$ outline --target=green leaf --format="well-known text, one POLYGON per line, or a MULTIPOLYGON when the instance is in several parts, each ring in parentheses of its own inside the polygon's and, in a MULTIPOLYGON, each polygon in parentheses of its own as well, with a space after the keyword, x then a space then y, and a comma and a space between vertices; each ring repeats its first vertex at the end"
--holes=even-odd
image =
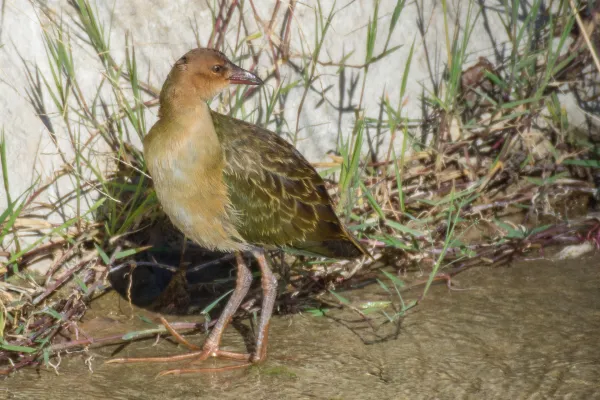
POLYGON ((5 342, 2 343, 0 343, 0 349, 3 349, 9 351, 27 353, 33 353, 39 350, 36 348, 29 347, 16 345, 12 345, 5 342))
POLYGON ((247 36, 243 39, 244 41, 249 42, 251 41, 259 38, 262 37, 262 32, 259 31, 255 33, 247 36))
POLYGON ((81 290, 84 294, 88 294, 88 288, 84 281, 76 274, 74 277, 74 279, 77 284, 80 288, 81 290))
POLYGON ((416 38, 414 38, 404 68, 403 75, 401 83, 399 103, 399 108, 401 107, 406 90, 412 60, 416 38))
POLYGON ((359 182, 361 188, 363 192, 366 196, 368 201, 371 206, 376 212, 381 220, 386 220, 385 215, 382 209, 370 191, 363 182, 361 179, 359 182))
POLYGON ((324 316, 327 309, 320 309, 314 308, 310 308, 305 310, 304 311, 314 317, 322 317, 324 316))
POLYGON ((555 226, 551 224, 547 224, 533 229, 528 233, 528 236, 531 236, 544 231, 545 230, 553 226, 555 226))
POLYGON ((391 19, 389 29, 390 34, 392 33, 397 23, 401 13, 404 7, 405 3, 406 0, 398 0, 394 9, 391 19))
POLYGON ((529 182, 538 186, 544 186, 546 182, 542 179, 534 177, 531 177, 525 176, 525 179, 529 182))
POLYGON ((410 309, 416 306, 417 305, 417 301, 415 300, 410 301, 407 305, 403 306, 402 311, 401 309, 401 314, 403 314, 410 309))
POLYGON ((377 35, 378 19, 378 11, 379 3, 377 0, 375 3, 375 8, 373 17, 373 21, 369 18, 367 33, 367 40, 366 63, 370 62, 373 57, 374 49, 377 35))
POLYGON ((138 318, 145 323, 152 324, 154 325, 155 323, 146 317, 142 315, 138 315, 138 318))
POLYGON ((567 159, 562 162, 563 164, 570 165, 574 165, 587 167, 592 168, 600 168, 600 160, 595 160, 575 159, 567 159))
POLYGON ((389 279, 390 279, 397 288, 401 288, 405 286, 405 283, 400 279, 396 276, 386 271, 382 270, 381 272, 389 279))
POLYGON ((58 312, 51 307, 50 307, 40 311, 47 314, 60 321, 63 320, 63 316, 58 312))
POLYGON ((343 304, 350 304, 350 301, 344 297, 336 293, 332 290, 327 290, 335 297, 336 297, 339 302, 343 304))
POLYGON ((417 238, 424 238, 425 234, 422 232, 413 229, 394 221, 390 220, 386 220, 385 223, 388 226, 398 231, 409 234, 417 238))
POLYGON ((545 179, 542 179, 534 177, 529 177, 525 176, 525 179, 531 183, 536 184, 534 185, 542 186, 554 183, 557 180, 568 176, 570 174, 567 172, 563 172, 558 174, 557 174, 545 179))
POLYGON ((145 248, 130 249, 124 250, 117 253, 114 255, 115 260, 121 259, 135 254, 147 249, 147 247, 143 247, 145 248))
POLYGON ((414 247, 401 241, 399 239, 389 235, 385 235, 387 236, 381 236, 373 237, 377 240, 384 242, 386 245, 401 249, 408 250, 414 250, 414 247))
POLYGON ((95 243, 94 242, 94 246, 96 247, 98 253, 106 266, 110 264, 110 259, 108 256, 100 246, 95 243))
POLYGON ((204 308, 201 312, 201 314, 206 315, 208 315, 211 310, 223 299, 231 293, 233 292, 233 289, 224 294, 214 301, 204 308))
POLYGON ((498 226, 504 230, 506 230, 508 233, 506 237, 509 238, 524 238, 525 236, 524 232, 521 231, 514 228, 510 225, 499 220, 495 218, 494 219, 494 223, 498 226))
POLYGON ((43 351, 43 357, 44 365, 47 366, 49 365, 50 354, 50 350, 47 348, 46 347, 43 351))
POLYGON ((376 279, 381 288, 389 294, 391 295, 392 294, 390 290, 386 284, 382 281, 378 279, 376 279))

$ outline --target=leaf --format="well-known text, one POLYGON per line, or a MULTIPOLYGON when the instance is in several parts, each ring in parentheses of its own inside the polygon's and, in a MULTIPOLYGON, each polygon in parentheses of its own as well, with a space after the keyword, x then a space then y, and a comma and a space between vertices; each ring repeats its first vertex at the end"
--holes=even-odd
POLYGON ((562 164, 570 165, 574 165, 587 167, 594 168, 600 168, 600 160, 594 160, 574 159, 567 159, 562 162, 562 164))
POLYGON ((400 279, 394 275, 389 273, 390 272, 384 271, 382 270, 381 272, 389 279, 393 282, 396 287, 401 288, 405 286, 405 283, 400 279))
POLYGON ((362 303, 357 307, 363 310, 372 309, 374 310, 377 309, 377 310, 386 308, 390 306, 392 302, 390 301, 368 301, 370 302, 362 303))
POLYGON ((249 35, 243 39, 244 41, 249 42, 251 41, 259 38, 262 37, 262 32, 258 31, 258 32, 249 35))
POLYGON ((327 309, 321 309, 313 308, 309 308, 304 311, 314 317, 322 317, 324 316, 327 309))
POLYGON ((88 294, 88 288, 84 281, 76 274, 74 277, 75 282, 77 283, 81 290, 84 294, 88 294))
POLYGON ((386 220, 385 215, 383 211, 377 201, 372 194, 370 190, 366 186, 361 179, 359 182, 360 186, 368 201, 371 206, 375 211, 378 215, 381 220, 386 220))
POLYGON ((405 4, 405 0, 398 0, 395 7, 393 12, 392 15, 389 28, 390 33, 393 31, 398 21, 405 4))
POLYGON ((494 219, 494 223, 498 226, 504 230, 506 230, 508 233, 506 237, 509 238, 524 238, 525 236, 523 232, 519 230, 517 230, 510 225, 499 220, 495 218, 494 219))
POLYGON ((386 220, 385 223, 388 226, 396 230, 400 231, 404 233, 408 233, 417 238, 421 238, 426 237, 424 233, 413 229, 394 221, 390 220, 386 220))
POLYGON ((221 296, 204 308, 201 312, 201 314, 206 315, 210 314, 209 313, 220 301, 234 291, 232 290, 234 289, 230 290, 221 296))
POLYGON ((392 294, 387 285, 385 285, 385 283, 378 279, 376 279, 381 288, 389 294, 391 295, 392 294))
POLYGON ((52 308, 50 307, 48 308, 42 311, 42 312, 47 314, 60 321, 63 320, 63 316, 58 312, 52 308))
POLYGON ((5 343, 0 343, 0 349, 3 349, 9 351, 27 353, 33 353, 39 350, 36 348, 29 347, 16 345, 12 345, 4 342, 5 343))
POLYGON ((402 308, 401 312, 402 314, 409 310, 417 305, 417 301, 415 300, 410 301, 407 305, 402 308))
POLYGON ((335 297, 336 297, 339 302, 346 305, 350 304, 350 301, 346 298, 336 293, 332 290, 327 290, 335 297))
POLYGON ((145 323, 151 324, 154 325, 155 323, 146 317, 142 315, 138 315, 138 318, 145 323))
POLYGON ((545 181, 542 179, 534 177, 531 177, 525 176, 525 179, 531 183, 536 185, 539 186, 543 186, 545 185, 545 181))
POLYGON ((126 334, 121 337, 122 340, 126 340, 126 341, 134 339, 141 336, 146 336, 152 334, 158 333, 162 333, 166 332, 166 328, 161 326, 162 327, 151 329, 143 330, 131 332, 126 334))
POLYGON ((43 351, 43 355, 44 365, 47 366, 49 365, 50 354, 50 350, 47 348, 46 347, 43 351))
POLYGON ((414 250, 414 247, 407 244, 403 242, 398 239, 388 235, 387 235, 383 237, 374 237, 374 239, 376 239, 380 241, 385 243, 386 245, 397 248, 407 250, 414 250))
POLYGON ((153 246, 144 246, 142 247, 133 249, 129 249, 125 250, 119 252, 114 255, 114 259, 116 260, 124 258, 138 253, 146 250, 152 247, 153 246))

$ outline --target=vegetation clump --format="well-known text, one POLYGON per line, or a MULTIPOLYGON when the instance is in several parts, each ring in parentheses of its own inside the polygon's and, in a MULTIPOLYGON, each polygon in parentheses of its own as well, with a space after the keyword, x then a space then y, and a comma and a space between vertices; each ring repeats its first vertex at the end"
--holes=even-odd
MULTIPOLYGON (((344 7, 335 6, 326 11, 318 1, 314 7, 314 44, 301 39, 302 49, 292 49, 296 8, 303 6, 295 0, 276 2, 270 21, 261 20, 252 1, 224 0, 212 8, 214 26, 210 38, 197 44, 220 49, 235 61, 248 56, 252 69, 268 63, 264 79, 272 90, 241 87, 220 97, 217 107, 237 117, 270 127, 295 144, 299 141, 300 117, 310 96, 319 98, 316 104, 332 103, 329 89, 318 84, 323 73, 340 75, 340 93, 358 93, 358 102, 339 108, 340 121, 348 113, 355 119, 350 135, 340 134, 328 162, 317 163, 345 221, 375 257, 354 262, 330 262, 274 253, 286 284, 278 306, 283 311, 303 310, 316 316, 325 314, 328 307, 347 307, 374 326, 373 315, 383 316, 384 323, 396 326, 425 295, 434 281, 445 281, 451 288, 453 276, 471 267, 504 265, 522 254, 586 240, 600 246, 600 222, 584 214, 599 201, 600 135, 593 127, 598 118, 590 114, 590 130, 572 129, 560 95, 573 93, 584 112, 597 101, 600 38, 598 6, 562 1, 546 10, 541 0, 504 2, 500 15, 510 42, 508 53, 467 65, 474 24, 489 12, 469 1, 466 21, 453 23, 445 17, 446 59, 443 77, 431 76, 431 90, 422 89, 422 118, 406 118, 405 102, 418 35, 412 42, 402 73, 397 105, 381 92, 378 110, 364 109, 364 88, 375 76, 369 71, 400 48, 391 44, 406 2, 398 0, 391 15, 380 16, 377 0, 366 30, 364 63, 357 65, 327 58, 324 41, 344 7), (378 283, 387 299, 354 306, 338 289, 373 282, 378 283), (399 272, 418 270, 425 270, 428 278, 408 284, 399 278, 399 272), (286 102, 293 91, 300 99, 295 120, 287 119, 286 102), (411 301, 402 299, 408 287, 423 288, 411 301), (267 45, 260 47, 253 42, 264 35, 267 45), (382 34, 385 38, 383 48, 375 45, 382 34), (525 7, 528 11, 523 19, 518 11, 525 7), (250 26, 269 27, 252 32, 250 26)), ((0 214, 0 376, 26 366, 48 364, 58 352, 89 345, 125 341, 167 333, 162 326, 126 334, 99 338, 77 336, 77 324, 87 311, 87 304, 113 286, 132 302, 138 289, 132 277, 145 267, 166 271, 169 277, 179 270, 182 240, 161 213, 138 145, 149 128, 149 110, 158 104, 159 89, 142 80, 132 39, 127 35, 124 59, 119 61, 109 43, 110 30, 88 0, 69 0, 75 20, 68 21, 44 8, 47 23, 44 36, 49 74, 43 74, 38 66, 22 63, 29 77, 28 100, 43 123, 63 165, 46 181, 37 180, 18 198, 11 198, 5 140, 0 141, 1 164, 8 205, 0 214), (78 45, 95 52, 104 77, 94 94, 83 93, 73 46, 78 45), (67 181, 72 189, 49 202, 43 200, 48 190, 67 181), (29 268, 41 260, 51 260, 43 276, 35 275, 29 268)), ((214 265, 230 263, 232 258, 188 248, 188 274, 199 273, 214 265)), ((211 282, 223 290, 201 311, 210 327, 210 311, 225 297, 232 278, 225 276, 211 282)), ((166 307, 189 307, 189 298, 169 284, 166 307)), ((178 329, 201 329, 201 324, 171 323, 178 329)), ((156 306, 157 294, 137 303, 156 306)))

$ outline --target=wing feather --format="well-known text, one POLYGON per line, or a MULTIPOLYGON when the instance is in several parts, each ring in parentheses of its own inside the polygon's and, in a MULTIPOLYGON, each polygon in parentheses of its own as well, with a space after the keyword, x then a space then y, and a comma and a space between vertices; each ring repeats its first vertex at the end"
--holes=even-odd
POLYGON ((223 148, 226 164, 224 172, 224 179, 229 188, 229 196, 233 207, 236 211, 238 224, 237 228, 242 237, 250 243, 267 246, 289 247, 323 256, 336 257, 353 257, 368 253, 346 229, 335 214, 323 180, 316 171, 293 146, 272 132, 236 119, 213 112, 213 122, 223 148))

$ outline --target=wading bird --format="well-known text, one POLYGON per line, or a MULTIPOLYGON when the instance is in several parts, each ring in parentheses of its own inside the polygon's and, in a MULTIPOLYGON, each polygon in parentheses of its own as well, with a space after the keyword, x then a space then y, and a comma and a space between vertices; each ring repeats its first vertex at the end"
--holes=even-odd
MULTIPOLYGON (((262 81, 256 75, 235 65, 220 51, 199 48, 190 51, 177 61, 168 75, 160 94, 159 118, 144 140, 144 154, 159 202, 176 227, 188 237, 207 249, 235 253, 237 264, 236 287, 202 348, 184 355, 160 358, 115 359, 109 362, 130 362, 171 361, 187 359, 204 360, 211 356, 244 361, 243 366, 262 361, 266 358, 269 321, 273 310, 277 289, 277 281, 266 260, 264 249, 293 248, 319 256, 338 258, 352 258, 369 254, 347 230, 335 214, 323 180, 311 165, 292 145, 268 130, 212 111, 206 103, 232 84, 262 85, 262 81), (250 288, 252 275, 244 261, 243 252, 252 252, 261 270, 262 304, 254 352, 250 354, 227 352, 219 349, 222 334, 250 288)), ((208 369, 177 369, 166 371, 162 374, 173 374, 203 371, 208 369)), ((162 320, 180 342, 190 345, 162 320)))

